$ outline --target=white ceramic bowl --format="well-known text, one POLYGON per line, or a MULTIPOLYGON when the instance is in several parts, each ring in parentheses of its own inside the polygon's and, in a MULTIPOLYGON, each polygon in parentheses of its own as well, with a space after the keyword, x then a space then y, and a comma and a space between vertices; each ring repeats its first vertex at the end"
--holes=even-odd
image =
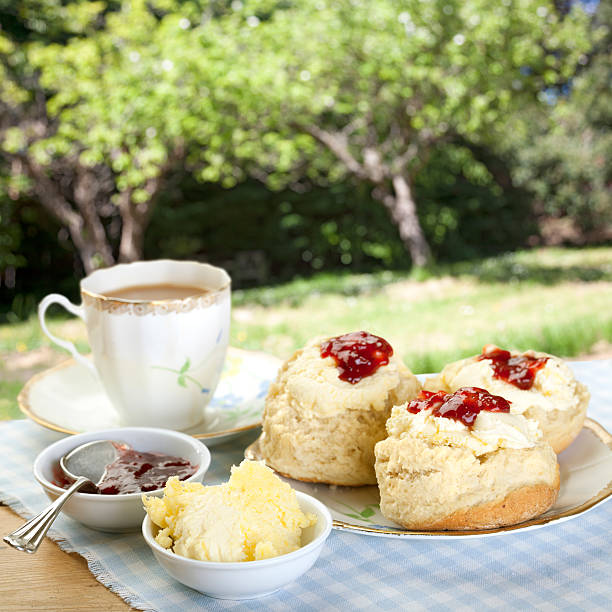
POLYGON ((158 529, 146 515, 142 525, 142 533, 159 564, 176 580, 204 594, 221 599, 247 599, 259 597, 272 593, 305 573, 316 561, 331 530, 332 524, 331 514, 325 505, 309 495, 296 491, 300 506, 305 513, 314 513, 317 517, 316 524, 302 531, 302 547, 294 552, 264 560, 244 562, 214 562, 194 560, 176 554, 160 546, 154 539, 158 529))
MULTIPOLYGON (((201 482, 210 464, 210 453, 202 442, 186 434, 165 429, 137 427, 127 427, 72 435, 50 445, 39 454, 35 460, 33 469, 35 477, 49 498, 54 501, 65 490, 53 484, 54 474, 61 457, 71 450, 86 442, 102 439, 120 440, 128 443, 136 450, 142 452, 158 452, 183 458, 198 466, 196 473, 185 480, 191 482, 201 482)), ((138 531, 145 514, 140 493, 113 495, 90 494, 77 492, 64 505, 62 512, 77 521, 91 528, 102 531, 115 532, 138 531)), ((149 495, 162 496, 163 490, 145 493, 149 495)))

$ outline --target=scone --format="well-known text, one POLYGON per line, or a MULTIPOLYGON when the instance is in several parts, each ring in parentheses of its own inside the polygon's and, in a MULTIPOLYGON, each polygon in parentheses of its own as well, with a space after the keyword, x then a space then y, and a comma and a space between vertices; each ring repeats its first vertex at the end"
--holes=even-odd
POLYGON ((375 446, 376 461, 375 465, 381 500, 380 507, 384 516, 409 529, 422 530, 459 530, 492 528, 519 523, 539 515, 552 506, 559 491, 559 469, 555 454, 549 444, 540 440, 541 434, 536 422, 510 413, 509 402, 482 389, 468 387, 451 394, 422 391, 417 400, 394 408, 387 423, 388 437, 375 446))
POLYGON ((586 386, 575 379, 568 366, 559 358, 545 353, 530 351, 523 352, 502 350, 493 345, 485 345, 482 354, 449 364, 436 376, 427 380, 424 385, 425 389, 432 391, 442 390, 452 392, 464 386, 477 386, 511 401, 511 413, 523 415, 538 422, 545 439, 558 454, 571 443, 582 429, 590 396, 586 386))
POLYGON ((377 484, 374 469, 374 445, 386 436, 385 423, 393 406, 414 399, 421 385, 400 359, 394 356, 392 347, 383 339, 365 332, 355 332, 329 339, 321 338, 312 340, 284 363, 267 395, 262 421, 263 432, 260 441, 260 448, 267 464, 283 475, 299 480, 351 486, 377 484))

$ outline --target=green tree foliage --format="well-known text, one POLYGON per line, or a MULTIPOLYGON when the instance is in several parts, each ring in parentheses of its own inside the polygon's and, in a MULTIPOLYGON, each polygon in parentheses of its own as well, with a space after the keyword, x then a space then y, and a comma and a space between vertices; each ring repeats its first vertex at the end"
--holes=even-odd
POLYGON ((205 47, 191 44, 192 31, 223 14, 215 2, 190 3, 130 1, 115 5, 102 2, 38 2, 31 0, 23 2, 19 15, 26 24, 41 22, 40 29, 49 29, 51 42, 32 35, 18 45, 4 33, 0 39, 0 57, 3 74, 0 99, 4 115, 0 128, 1 147, 15 181, 14 188, 28 189, 67 228, 87 270, 116 261, 130 261, 141 257, 145 231, 158 194, 176 166, 196 162, 201 177, 235 183, 242 173, 232 176, 232 165, 224 163, 239 116, 226 108, 224 85, 229 80, 228 63, 215 46, 205 47), (34 17, 37 6, 42 12, 34 17))
MULTIPOLYGON (((1 272, 9 269, 13 270, 26 264, 25 259, 19 252, 22 240, 22 228, 20 224, 16 222, 15 215, 15 206, 13 201, 9 198, 0 198, 0 285, 3 281, 1 272)), ((5 182, 5 188, 8 181, 8 177, 0 177, 0 182, 5 182)))
POLYGON ((557 241, 568 239, 578 242, 593 242, 612 238, 612 114, 612 99, 610 92, 612 73, 612 2, 605 0, 598 5, 594 20, 598 38, 593 49, 580 57, 580 70, 565 88, 541 92, 550 106, 550 122, 545 122, 532 118, 530 134, 519 134, 513 141, 518 160, 515 176, 517 180, 535 194, 537 211, 545 218, 570 220, 573 231, 548 238, 557 241))
POLYGON ((62 224, 80 254, 84 269, 142 257, 145 231, 161 193, 183 168, 198 179, 231 187, 250 176, 273 188, 306 188, 313 180, 325 186, 348 177, 369 186, 373 196, 386 206, 416 264, 427 262, 431 243, 436 247, 456 239, 451 232, 481 207, 468 192, 460 211, 453 201, 468 181, 496 193, 495 183, 506 190, 512 179, 491 153, 507 140, 509 130, 521 132, 524 116, 546 114, 550 109, 538 94, 569 80, 593 39, 588 17, 577 3, 563 15, 547 0, 507 0, 492 4, 483 0, 247 0, 243 2, 214 0, 126 0, 89 2, 82 0, 0 0, 0 154, 5 159, 6 188, 13 198, 31 196, 62 224), (450 203, 436 202, 438 185, 450 203))
MULTIPOLYGON (((581 55, 589 49, 588 17, 577 3, 567 15, 558 15, 553 3, 531 0, 492 3, 481 0, 408 0, 404 1, 308 0, 275 2, 266 0, 246 2, 234 18, 234 57, 247 56, 252 67, 243 73, 250 93, 246 101, 260 125, 256 131, 287 151, 291 133, 308 134, 337 160, 333 165, 326 157, 318 166, 332 180, 348 173, 371 184, 375 196, 387 206, 416 265, 426 263, 430 250, 422 231, 413 184, 434 150, 441 145, 452 146, 459 140, 461 145, 493 146, 505 135, 507 117, 539 103, 538 94, 546 87, 571 78, 581 55)), ((210 33, 202 31, 203 41, 210 33)))
MULTIPOLYGON (((324 270, 348 269, 354 272, 410 269, 411 261, 385 208, 372 198, 368 184, 349 179, 322 187, 315 187, 302 191, 287 188, 271 191, 258 181, 248 180, 228 190, 209 183, 200 183, 184 176, 163 193, 152 217, 145 241, 145 257, 194 258, 211 261, 230 270, 235 288, 278 282, 324 270)), ((505 190, 495 183, 484 165, 475 161, 468 149, 442 147, 433 153, 414 185, 425 234, 438 261, 456 261, 512 249, 525 244, 525 237, 538 232, 529 222, 531 200, 524 193, 505 190)))

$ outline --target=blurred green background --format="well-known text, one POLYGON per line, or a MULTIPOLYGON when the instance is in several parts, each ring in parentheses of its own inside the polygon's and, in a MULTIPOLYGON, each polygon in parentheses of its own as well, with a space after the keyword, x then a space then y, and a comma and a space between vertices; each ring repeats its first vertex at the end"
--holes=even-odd
MULTIPOLYGON (((0 417, 18 416, 15 397, 26 378, 66 357, 42 336, 33 315, 39 300, 50 291, 78 299, 78 280, 94 269, 119 262, 166 257, 207 261, 228 268, 234 284, 233 344, 286 356, 310 337, 364 328, 388 338, 415 372, 438 370, 446 361, 478 351, 487 342, 550 351, 567 357, 609 355, 612 338, 612 201, 611 2, 440 0, 126 1, 0 0, 0 417)), ((53 324, 58 332, 87 346, 83 326, 57 311, 53 324)))

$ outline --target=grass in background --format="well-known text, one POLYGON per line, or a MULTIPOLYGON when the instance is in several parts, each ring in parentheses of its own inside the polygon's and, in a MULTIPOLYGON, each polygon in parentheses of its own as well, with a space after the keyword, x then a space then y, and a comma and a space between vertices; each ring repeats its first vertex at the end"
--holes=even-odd
POLYGON ((0 381, 0 420, 22 418, 23 416, 18 407, 16 400, 16 398, 23 385, 20 381, 7 381, 9 382, 0 381))
POLYGON ((484 344, 493 342, 502 346, 523 349, 533 348, 564 356, 573 356, 588 351, 598 340, 612 341, 612 283, 575 284, 565 283, 550 287, 503 284, 480 284, 467 280, 447 279, 417 283, 410 281, 394 284, 360 298, 329 295, 308 298, 298 307, 291 306, 235 308, 232 344, 246 348, 260 349, 285 357, 311 337, 364 329, 385 337, 415 373, 438 371, 447 362, 479 352, 484 344))
POLYGON ((308 278, 299 278, 281 285, 234 291, 232 295, 233 306, 248 306, 255 305, 272 306, 280 304, 299 306, 307 299, 323 295, 357 296, 371 293, 394 282, 409 280, 420 282, 435 278, 446 277, 475 280, 481 284, 492 283, 523 283, 531 285, 551 285, 563 282, 579 282, 612 281, 612 247, 594 247, 580 249, 558 248, 546 248, 515 252, 478 260, 436 265, 408 272, 387 271, 368 274, 351 274, 347 272, 324 272, 308 278))
POLYGON ((321 275, 309 280, 298 280, 279 286, 236 293, 232 339, 234 345, 267 351, 284 358, 310 338, 317 335, 337 334, 358 329, 366 329, 387 338, 416 373, 437 371, 447 362, 476 353, 488 342, 521 349, 533 348, 568 357, 586 353, 598 342, 612 342, 612 247, 579 249, 548 248, 517 252, 482 260, 437 266, 405 275, 387 272, 369 275, 321 275))
MULTIPOLYGON (((2 362, 6 362, 10 355, 19 354, 42 348, 51 348, 59 354, 69 356, 67 352, 54 346, 47 337, 43 334, 36 316, 31 316, 28 320, 16 323, 0 325, 0 354, 2 362)), ((87 353, 89 349, 84 324, 76 318, 67 319, 64 314, 55 319, 47 317, 47 324, 51 333, 74 343, 81 352, 87 353)), ((0 376, 2 376, 2 364, 6 367, 7 363, 0 363, 0 376)))
MULTIPOLYGON (((479 352, 484 344, 493 342, 505 347, 532 348, 567 357, 588 353, 597 342, 612 343, 612 247, 581 249, 537 249, 482 260, 435 267, 411 273, 386 272, 360 275, 326 273, 277 286, 234 292, 231 344, 242 348, 267 351, 285 359, 312 337, 365 329, 386 338, 415 373, 438 371, 445 363, 479 352)), ((33 318, 25 322, 0 327, 0 419, 18 416, 16 396, 24 381, 34 373, 68 357, 66 352, 52 346, 40 330, 37 320, 33 318)), ((50 319, 52 333, 75 342, 81 351, 87 352, 87 344, 84 326, 78 319, 50 319)))

